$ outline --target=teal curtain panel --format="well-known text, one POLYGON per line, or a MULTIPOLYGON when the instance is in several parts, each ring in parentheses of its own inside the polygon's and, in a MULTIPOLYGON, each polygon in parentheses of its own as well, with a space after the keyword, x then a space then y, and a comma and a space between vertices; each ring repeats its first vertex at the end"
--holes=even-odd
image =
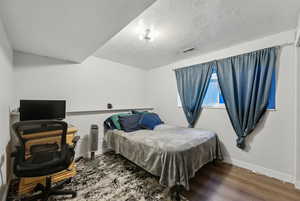
POLYGON ((274 47, 265 49, 216 61, 217 65, 217 74, 220 87, 223 97, 227 112, 230 118, 233 127, 237 135, 237 146, 243 150, 245 147, 245 139, 255 128, 267 110, 271 90, 272 78, 274 78, 276 63, 277 61, 278 47, 274 47))
POLYGON ((210 62, 212 63, 199 64, 188 67, 177 69, 175 71, 176 78, 177 82, 177 86, 182 105, 182 107, 190 128, 194 127, 197 120, 201 112, 201 108, 209 83, 215 64, 214 62, 210 62))

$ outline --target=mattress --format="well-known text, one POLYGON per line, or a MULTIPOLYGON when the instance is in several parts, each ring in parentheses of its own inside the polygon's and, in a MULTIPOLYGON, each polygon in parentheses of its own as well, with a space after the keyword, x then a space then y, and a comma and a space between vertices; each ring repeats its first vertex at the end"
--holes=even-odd
POLYGON ((181 185, 188 190, 189 188, 189 181, 202 166, 214 160, 222 160, 222 154, 219 141, 216 133, 202 129, 190 128, 186 128, 168 125, 163 124, 163 125, 158 126, 153 130, 140 130, 128 133, 120 130, 108 130, 104 133, 103 146, 103 151, 105 152, 114 150, 116 154, 120 154, 137 165, 154 175, 159 177, 159 183, 170 188, 177 185, 181 185))

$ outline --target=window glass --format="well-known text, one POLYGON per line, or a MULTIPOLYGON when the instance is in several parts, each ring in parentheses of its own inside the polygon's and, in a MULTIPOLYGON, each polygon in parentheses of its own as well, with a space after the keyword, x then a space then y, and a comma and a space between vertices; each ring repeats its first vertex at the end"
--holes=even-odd
MULTIPOLYGON (((214 72, 211 77, 207 92, 204 99, 202 107, 218 107, 222 106, 225 107, 224 102, 224 101, 219 85, 216 72, 214 72)), ((275 109, 276 107, 276 74, 277 73, 273 72, 272 77, 272 81, 271 86, 269 100, 267 109, 275 109)), ((177 98, 178 106, 180 107, 182 106, 181 103, 181 101, 179 96, 179 94, 177 98)))

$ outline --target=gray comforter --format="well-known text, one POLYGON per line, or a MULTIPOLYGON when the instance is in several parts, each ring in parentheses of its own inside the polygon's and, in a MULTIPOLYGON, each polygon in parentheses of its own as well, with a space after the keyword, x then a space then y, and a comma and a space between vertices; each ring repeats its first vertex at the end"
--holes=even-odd
POLYGON ((104 152, 112 150, 128 159, 152 174, 160 177, 160 184, 170 187, 177 185, 181 185, 188 189, 189 189, 189 181, 201 167, 207 163, 216 159, 222 160, 222 155, 218 138, 216 134, 212 132, 200 129, 176 127, 167 125, 160 125, 155 128, 155 130, 141 130, 128 133, 118 130, 107 130, 104 135, 103 148, 104 152))

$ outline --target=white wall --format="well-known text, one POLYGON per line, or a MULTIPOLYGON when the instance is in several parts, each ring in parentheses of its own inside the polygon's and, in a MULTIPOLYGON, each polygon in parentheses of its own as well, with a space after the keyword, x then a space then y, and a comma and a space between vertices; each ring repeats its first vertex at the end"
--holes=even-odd
MULTIPOLYGON (((0 176, 0 188, 2 184, 6 179, 6 158, 2 159, 3 156, 5 156, 5 151, 8 143, 10 139, 9 128, 9 107, 11 103, 12 99, 12 50, 6 34, 2 23, 0 18, 0 134, 1 138, 0 143, 0 169, 3 176, 4 181, 2 181, 0 176)), ((1 199, 1 194, 0 197, 1 199)))
MULTIPOLYGON (((280 55, 277 82, 277 111, 268 111, 263 122, 247 140, 248 144, 247 151, 243 151, 236 147, 236 135, 231 125, 229 118, 225 109, 204 109, 196 126, 202 128, 212 130, 218 134, 223 145, 227 160, 231 160, 234 164, 257 171, 261 173, 276 177, 280 179, 292 182, 294 177, 295 145, 295 119, 296 95, 295 97, 296 84, 295 47, 291 45, 282 48, 280 55)), ((149 71, 147 75, 147 98, 148 104, 152 105, 165 121, 172 124, 186 126, 187 124, 182 108, 178 108, 177 103, 177 91, 175 75, 172 69, 209 61, 216 59, 227 57, 271 46, 294 42, 294 33, 296 32, 292 31, 279 34, 258 40, 245 43, 230 47, 229 48, 181 61, 149 71)))
MULTIPOLYGON (((105 109, 108 102, 112 103, 115 108, 145 107, 144 82, 146 71, 95 57, 90 57, 81 64, 75 64, 39 56, 19 52, 15 52, 14 57, 14 62, 15 102, 18 103, 20 99, 63 99, 67 100, 67 111, 105 109)), ((79 154, 87 153, 88 146, 87 141, 91 124, 98 124, 100 128, 100 134, 102 134, 102 126, 103 120, 111 114, 98 114, 90 115, 68 116, 66 120, 78 128, 82 143, 79 146, 79 154)))
MULTIPOLYGON (((296 176, 295 183, 297 188, 300 189, 300 134, 299 136, 300 130, 300 106, 298 105, 297 104, 296 126, 297 124, 296 137, 296 141, 295 160, 295 165, 296 171, 295 169, 296 176)), ((297 93, 297 101, 299 104, 300 96, 300 57, 300 47, 297 47, 297 52, 296 50, 297 56, 297 74, 296 72, 297 80, 297 85, 296 83, 297 90, 296 95, 297 93)), ((299 21, 300 23, 300 20, 299 21)))
MULTIPOLYGON (((296 134, 295 132, 296 140, 295 159, 295 184, 298 189, 300 189, 300 134, 299 136, 300 130, 300 106, 298 105, 297 104, 296 125, 296 134)), ((300 37, 300 14, 298 18, 297 34, 296 39, 297 43, 296 54, 296 61, 297 69, 296 78, 297 76, 296 83, 296 87, 297 101, 299 104, 300 96, 300 53, 300 49, 299 45, 300 45, 299 41, 300 37)))

